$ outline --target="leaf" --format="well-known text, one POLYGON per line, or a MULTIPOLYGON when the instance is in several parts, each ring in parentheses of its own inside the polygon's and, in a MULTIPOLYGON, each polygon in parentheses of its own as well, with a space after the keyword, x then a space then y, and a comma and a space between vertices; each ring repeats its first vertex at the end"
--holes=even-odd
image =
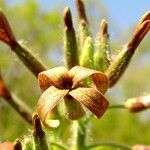
POLYGON ((93 88, 79 88, 75 89, 69 92, 69 96, 70 95, 73 97, 88 108, 89 110, 97 116, 97 118, 99 118, 103 115, 107 108, 109 103, 108 102, 106 98, 97 90, 93 88))
POLYGON ((76 88, 82 81, 91 76, 94 84, 98 90, 102 93, 105 93, 108 88, 108 80, 105 74, 99 71, 94 70, 87 68, 79 66, 76 66, 74 67, 69 71, 72 76, 73 76, 73 83, 72 88, 76 88))
POLYGON ((68 92, 70 90, 64 90, 58 89, 53 86, 50 87, 42 93, 42 94, 40 98, 37 105, 37 112, 42 122, 46 125, 46 119, 49 113, 63 98, 68 92))

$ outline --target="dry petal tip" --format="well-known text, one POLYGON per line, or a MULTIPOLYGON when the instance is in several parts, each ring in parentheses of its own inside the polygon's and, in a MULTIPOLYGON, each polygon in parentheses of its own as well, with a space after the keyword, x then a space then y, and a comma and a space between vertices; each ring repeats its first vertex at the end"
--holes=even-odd
POLYGON ((12 48, 16 46, 17 42, 13 33, 10 26, 8 21, 2 10, 0 10, 0 40, 1 40, 7 44, 12 48))
POLYGON ((73 28, 72 17, 71 12, 69 7, 66 7, 64 11, 64 21, 65 25, 67 28, 69 30, 73 28))
POLYGON ((22 146, 20 140, 18 139, 16 139, 14 143, 13 150, 22 150, 22 146))

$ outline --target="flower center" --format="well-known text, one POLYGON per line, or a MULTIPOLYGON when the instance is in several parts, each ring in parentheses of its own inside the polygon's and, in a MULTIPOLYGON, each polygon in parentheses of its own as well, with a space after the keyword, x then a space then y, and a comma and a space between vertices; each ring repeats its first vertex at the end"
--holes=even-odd
POLYGON ((71 89, 73 82, 72 83, 72 78, 65 78, 63 81, 63 88, 66 89, 71 89))

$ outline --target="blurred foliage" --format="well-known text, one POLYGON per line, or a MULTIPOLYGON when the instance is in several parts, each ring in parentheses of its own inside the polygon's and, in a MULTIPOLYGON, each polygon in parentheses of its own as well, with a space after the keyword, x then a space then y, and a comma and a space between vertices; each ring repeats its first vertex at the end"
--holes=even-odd
MULTIPOLYGON (((41 58, 44 63, 51 68, 52 67, 63 63, 62 57, 63 47, 63 35, 62 12, 56 11, 52 9, 49 11, 44 11, 36 0, 27 0, 17 4, 11 5, 4 0, 0 0, 0 5, 9 19, 15 34, 19 41, 22 37, 27 43, 27 44, 36 56, 41 58)), ((150 122, 149 116, 150 112, 149 110, 138 114, 132 114, 124 110, 108 110, 107 112, 100 120, 92 119, 92 122, 89 126, 89 133, 88 142, 95 143, 99 141, 112 141, 132 145, 138 143, 149 144, 150 134, 149 124, 150 122)), ((128 98, 145 94, 150 92, 150 84, 149 77, 150 71, 149 67, 150 63, 149 59, 150 55, 149 46, 150 36, 148 35, 144 40, 139 48, 128 69, 119 82, 114 88, 109 90, 107 96, 111 104, 118 103, 122 103, 128 98)), ((38 87, 37 80, 24 66, 5 44, 1 43, 0 46, 0 69, 4 77, 5 81, 12 93, 16 95, 28 104, 35 112, 35 107, 39 96, 41 92, 38 87)), ((21 137, 25 134, 27 134, 30 127, 26 123, 4 100, 0 98, 0 141, 13 140, 18 137, 21 137)), ((95 19, 95 13, 98 14, 97 9, 102 8, 99 20, 103 17, 109 18, 106 7, 100 3, 92 3, 88 0, 87 5, 87 11, 90 19, 89 21, 92 32, 97 32, 94 30, 97 23, 97 19, 95 19), (93 8, 95 8, 96 12, 93 12, 93 8)), ((134 25, 126 31, 121 32, 118 38, 111 40, 111 45, 112 53, 117 54, 124 44, 126 44, 132 33, 134 25)))

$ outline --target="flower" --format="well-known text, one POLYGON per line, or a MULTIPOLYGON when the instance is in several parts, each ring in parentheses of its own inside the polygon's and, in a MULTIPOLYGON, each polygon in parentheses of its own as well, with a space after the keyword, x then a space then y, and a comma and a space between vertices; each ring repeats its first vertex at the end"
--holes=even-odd
POLYGON ((44 124, 46 124, 46 120, 50 111, 64 99, 67 110, 67 115, 71 120, 75 120, 80 118, 84 116, 84 111, 82 107, 83 104, 87 109, 88 109, 98 118, 99 118, 103 115, 106 110, 108 106, 108 102, 106 98, 105 98, 103 94, 105 93, 108 87, 108 80, 105 74, 99 71, 94 70, 79 66, 74 67, 68 71, 65 67, 58 67, 45 71, 41 72, 38 76, 39 85, 41 89, 43 92, 40 98, 39 99, 37 106, 37 112, 41 120, 44 124), (85 84, 87 78, 89 79, 90 76, 92 78, 92 82, 89 87, 89 85, 85 84))

